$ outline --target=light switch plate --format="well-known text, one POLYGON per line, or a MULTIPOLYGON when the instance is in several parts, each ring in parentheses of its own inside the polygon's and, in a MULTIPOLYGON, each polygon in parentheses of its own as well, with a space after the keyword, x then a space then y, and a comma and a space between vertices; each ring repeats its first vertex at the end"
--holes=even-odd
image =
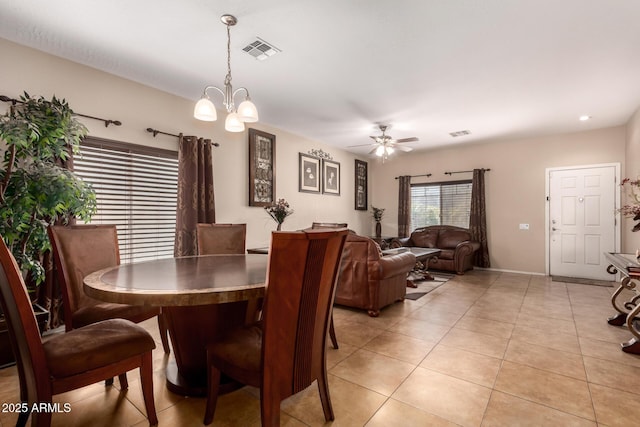
POLYGON ((523 223, 519 224, 519 229, 522 230, 529 230, 529 224, 521 224, 523 223))

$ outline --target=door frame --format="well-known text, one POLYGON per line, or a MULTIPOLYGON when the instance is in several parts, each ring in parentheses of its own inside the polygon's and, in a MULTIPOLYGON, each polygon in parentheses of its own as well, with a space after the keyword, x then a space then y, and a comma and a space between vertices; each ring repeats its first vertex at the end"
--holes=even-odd
MULTIPOLYGON (((608 163, 570 166, 546 168, 545 171, 545 256, 545 273, 548 277, 550 274, 550 188, 550 173, 556 171, 562 171, 580 169, 586 169, 606 167, 615 167, 615 184, 617 189, 621 180, 621 166, 619 162, 617 163, 608 163)), ((615 226, 614 233, 615 251, 620 253, 621 247, 621 223, 619 213, 616 213, 614 222, 615 226)), ((619 209, 620 205, 621 193, 619 190, 615 192, 615 210, 619 209)))

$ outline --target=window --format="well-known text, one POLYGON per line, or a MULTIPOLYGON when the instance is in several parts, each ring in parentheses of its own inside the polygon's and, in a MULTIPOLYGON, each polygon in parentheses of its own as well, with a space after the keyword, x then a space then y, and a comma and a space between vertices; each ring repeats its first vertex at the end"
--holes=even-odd
POLYGON ((91 224, 112 224, 117 225, 121 262, 126 263, 173 257, 174 244, 178 170, 178 152, 98 139, 88 137, 81 143, 80 154, 74 158, 74 171, 84 180, 92 184, 97 198, 97 213, 92 217, 91 224))
POLYGON ((411 225, 412 229, 433 225, 451 225, 465 228, 469 228, 469 221, 471 200, 472 180, 451 182, 427 184, 411 184, 411 225))

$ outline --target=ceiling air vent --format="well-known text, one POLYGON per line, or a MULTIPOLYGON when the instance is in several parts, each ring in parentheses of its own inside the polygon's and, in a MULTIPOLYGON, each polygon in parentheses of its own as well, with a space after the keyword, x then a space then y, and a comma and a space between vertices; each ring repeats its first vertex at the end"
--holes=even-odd
POLYGON ((463 131, 451 132, 450 135, 455 138, 456 137, 468 135, 471 133, 469 130, 461 130, 463 131))
POLYGON ((247 45, 243 50, 250 55, 259 60, 264 60, 282 51, 281 50, 261 39, 257 37, 256 40, 247 45))

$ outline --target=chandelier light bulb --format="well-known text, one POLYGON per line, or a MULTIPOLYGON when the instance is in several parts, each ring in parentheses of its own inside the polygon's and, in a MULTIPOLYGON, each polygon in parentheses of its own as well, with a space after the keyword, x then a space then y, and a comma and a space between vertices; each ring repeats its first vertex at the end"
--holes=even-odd
POLYGON ((225 130, 232 132, 241 132, 245 130, 244 122, 240 119, 236 113, 232 112, 227 115, 225 122, 225 130))
POLYGON ((237 109, 237 113, 240 119, 245 122, 256 122, 259 120, 256 106, 253 104, 249 98, 248 98, 240 104, 237 109))
POLYGON ((377 156, 382 157, 384 155, 385 151, 385 147, 382 145, 381 145, 376 149, 375 153, 377 156))
POLYGON ((206 121, 217 121, 217 113, 216 109, 214 105, 208 97, 202 97, 196 104, 194 110, 194 117, 199 120, 206 121))

